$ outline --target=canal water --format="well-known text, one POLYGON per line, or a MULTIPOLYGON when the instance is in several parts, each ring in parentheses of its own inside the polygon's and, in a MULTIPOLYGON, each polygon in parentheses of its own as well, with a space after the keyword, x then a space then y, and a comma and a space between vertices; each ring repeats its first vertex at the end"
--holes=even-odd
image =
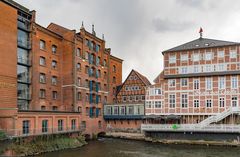
POLYGON ((105 138, 107 139, 103 139, 96 141, 92 141, 87 145, 81 148, 76 149, 72 150, 67 150, 56 152, 51 153, 43 154, 37 157, 240 157, 240 148, 232 147, 212 147, 202 146, 180 145, 166 145, 146 142, 115 139, 105 138))

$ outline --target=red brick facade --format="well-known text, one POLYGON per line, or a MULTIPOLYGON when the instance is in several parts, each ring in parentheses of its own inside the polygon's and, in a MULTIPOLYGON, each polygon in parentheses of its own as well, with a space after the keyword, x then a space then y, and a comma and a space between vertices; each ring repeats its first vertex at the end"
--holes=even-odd
POLYGON ((122 83, 122 60, 116 57, 111 54, 111 49, 105 47, 105 40, 97 37, 93 27, 92 33, 87 32, 82 24, 80 31, 71 30, 52 23, 46 29, 35 22, 35 11, 30 12, 29 10, 18 4, 10 1, 0 1, 0 20, 0 32, 1 36, 0 43, 1 50, 0 57, 1 65, 0 74, 0 108, 1 112, 0 117, 0 129, 6 130, 13 135, 20 135, 27 134, 34 135, 43 133, 51 133, 79 131, 83 131, 87 134, 98 133, 105 130, 105 123, 103 119, 103 104, 112 103, 115 98, 116 87, 122 83), (42 131, 47 128, 47 132, 42 131))

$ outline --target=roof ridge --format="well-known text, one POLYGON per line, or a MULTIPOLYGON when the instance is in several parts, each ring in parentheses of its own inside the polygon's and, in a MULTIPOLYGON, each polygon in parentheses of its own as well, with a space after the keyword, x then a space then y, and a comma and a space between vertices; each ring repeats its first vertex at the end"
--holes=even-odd
POLYGON ((194 40, 193 40, 180 45, 174 47, 170 49, 163 51, 162 53, 168 52, 179 51, 186 50, 190 50, 204 48, 217 47, 224 46, 228 46, 233 45, 240 44, 239 42, 235 42, 222 40, 206 38, 199 38, 194 40))

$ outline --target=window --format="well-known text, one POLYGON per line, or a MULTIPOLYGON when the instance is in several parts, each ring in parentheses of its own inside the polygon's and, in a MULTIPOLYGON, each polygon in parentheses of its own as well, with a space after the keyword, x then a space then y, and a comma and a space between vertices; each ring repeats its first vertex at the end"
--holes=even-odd
POLYGON ((200 72, 199 68, 200 70, 200 67, 198 66, 194 66, 193 68, 193 72, 196 73, 200 72))
POLYGON ((52 99, 55 100, 57 99, 57 91, 52 91, 52 99))
POLYGON ((230 53, 230 57, 231 59, 236 58, 237 58, 237 54, 236 50, 231 50, 230 53))
POLYGON ((162 106, 161 101, 155 101, 155 108, 162 108, 162 106))
POLYGON ((40 56, 39 64, 42 66, 45 66, 46 65, 46 61, 45 57, 40 56))
POLYGON ((199 88, 199 79, 194 79, 194 90, 198 90, 199 88))
POLYGON ((104 72, 104 79, 107 79, 107 72, 104 72))
POLYGON ((81 129, 86 129, 86 121, 82 121, 81 124, 81 129))
POLYGON ((40 89, 39 98, 45 99, 44 98, 46 97, 46 93, 45 89, 40 89))
POLYGON ((233 96, 232 98, 232 102, 231 103, 232 107, 237 107, 238 105, 238 103, 237 96, 233 96))
POLYGON ((200 60, 200 56, 197 52, 196 54, 193 54, 192 58, 194 62, 196 62, 200 60))
POLYGON ((180 73, 183 74, 189 73, 188 72, 188 68, 186 67, 181 67, 180 69, 180 73))
POLYGON ((81 92, 79 92, 78 91, 77 96, 78 101, 80 101, 82 99, 81 94, 81 92))
MULTIPOLYGON (((77 71, 81 71, 81 64, 79 63, 77 63, 77 71)), ((87 69, 88 69, 88 68, 87 67, 87 69)))
POLYGON ((224 58, 224 54, 225 56, 224 52, 225 51, 218 51, 218 58, 224 58))
POLYGON ((188 79, 187 78, 183 78, 182 80, 181 78, 181 86, 185 86, 184 87, 188 86, 188 79))
POLYGON ((79 48, 77 48, 76 52, 76 56, 79 57, 81 57, 81 49, 79 48))
POLYGON ((46 110, 46 106, 41 106, 41 110, 45 111, 46 110))
POLYGON ((58 120, 58 131, 63 131, 63 120, 58 120))
POLYGON ((52 81, 52 85, 57 85, 57 77, 56 76, 52 76, 51 83, 52 81))
POLYGON ((113 77, 113 83, 116 83, 116 77, 113 77))
POLYGON ((199 100, 194 100, 194 107, 197 108, 199 107, 199 100))
POLYGON ((182 94, 181 97, 181 107, 183 108, 187 108, 188 106, 188 95, 186 94, 182 94))
POLYGON ((155 89, 155 95, 161 95, 161 89, 155 89))
POLYGON ((219 84, 219 89, 225 89, 225 77, 219 77, 219 82, 218 80, 219 84))
POLYGON ((113 72, 116 72, 116 67, 117 66, 113 65, 113 72))
POLYGON ((44 133, 48 132, 48 120, 42 120, 42 132, 44 133))
POLYGON ((57 61, 53 60, 52 63, 52 68, 55 69, 57 68, 57 61))
POLYGON ((45 50, 46 49, 46 45, 44 40, 40 40, 40 48, 41 50, 45 50))
POLYGON ((188 54, 181 54, 181 61, 188 61, 188 54))
POLYGON ((213 56, 212 57, 212 52, 206 52, 205 55, 205 60, 208 60, 206 61, 212 60, 213 56))
POLYGON ((46 83, 46 75, 44 73, 40 73, 39 78, 39 82, 42 83, 46 83))
POLYGON ((176 55, 170 55, 169 58, 169 63, 171 64, 172 63, 176 63, 176 55))
POLYGON ((81 78, 79 76, 77 79, 77 85, 80 86, 81 84, 81 78))
POLYGON ((128 106, 127 109, 128 110, 127 114, 129 115, 133 115, 134 113, 134 106, 128 106))
POLYGON ((175 99, 175 95, 174 94, 170 94, 169 97, 169 107, 171 108, 175 108, 175 104, 176 100, 175 99))
POLYGON ((82 111, 82 107, 79 106, 78 109, 78 111, 81 115, 82 111))
POLYGON ((206 88, 207 90, 211 90, 212 88, 212 78, 206 78, 206 88))
POLYGON ((212 100, 206 100, 206 106, 207 108, 211 108, 212 106, 212 100))
POLYGON ((53 111, 57 111, 58 109, 58 107, 57 106, 53 106, 52 109, 53 111))
POLYGON ((176 85, 176 80, 174 79, 169 79, 168 82, 169 87, 175 87, 176 85))
POLYGON ((26 134, 24 135, 29 134, 30 122, 29 120, 24 120, 22 124, 22 130, 23 134, 26 134))
POLYGON ((217 70, 220 71, 225 71, 226 69, 226 68, 225 64, 218 64, 217 66, 217 70))
POLYGON ((118 106, 114 106, 113 109, 113 113, 114 115, 118 115, 118 106))
POLYGON ((85 52, 85 59, 88 60, 89 58, 89 53, 87 52, 85 52))
POLYGON ((212 72, 212 65, 205 65, 205 72, 212 72))
POLYGON ((237 76, 232 76, 231 79, 231 88, 233 89, 237 89, 238 87, 238 80, 237 76))
POLYGON ((126 96, 123 96, 122 98, 124 103, 125 102, 126 102, 127 99, 126 96))
POLYGON ((72 119, 71 122, 71 130, 76 130, 76 119, 72 119))
POLYGON ((103 65, 105 68, 107 66, 107 62, 105 58, 104 60, 103 65))
POLYGON ((219 98, 219 107, 224 107, 225 105, 225 103, 224 98, 219 98))
POLYGON ((56 45, 52 45, 52 53, 55 54, 57 53, 57 46, 56 45))

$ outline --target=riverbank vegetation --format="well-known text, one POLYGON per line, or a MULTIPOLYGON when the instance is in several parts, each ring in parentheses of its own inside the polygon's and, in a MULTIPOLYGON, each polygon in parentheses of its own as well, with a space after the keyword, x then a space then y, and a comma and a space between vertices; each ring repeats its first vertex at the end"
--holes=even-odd
POLYGON ((11 150, 15 155, 20 156, 27 156, 39 154, 47 152, 51 152, 60 150, 67 149, 77 148, 87 144, 84 136, 80 135, 76 137, 70 137, 67 135, 48 135, 44 136, 41 136, 32 138, 31 141, 28 137, 27 139, 21 138, 16 139, 13 141, 12 142, 7 149, 7 150, 11 150))
POLYGON ((7 138, 6 134, 2 131, 0 131, 0 141, 5 140, 7 138))

